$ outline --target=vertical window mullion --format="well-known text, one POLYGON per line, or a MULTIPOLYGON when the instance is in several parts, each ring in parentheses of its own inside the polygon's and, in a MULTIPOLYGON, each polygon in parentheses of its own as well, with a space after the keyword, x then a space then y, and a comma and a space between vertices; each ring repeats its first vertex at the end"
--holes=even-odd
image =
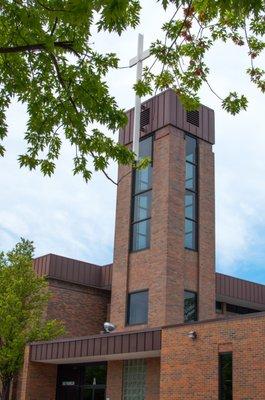
POLYGON ((189 135, 187 133, 185 137, 186 141, 186 163, 185 196, 185 247, 192 250, 197 250, 197 246, 198 216, 198 162, 197 141, 198 140, 189 135))
MULTIPOLYGON (((131 237, 131 251, 136 251, 145 249, 150 247, 150 225, 151 213, 152 191, 152 163, 150 163, 147 168, 140 170, 135 170, 133 176, 132 196, 131 237)), ((140 141, 139 153, 140 159, 144 157, 150 157, 152 161, 153 147, 153 140, 151 136, 145 139, 140 141)))

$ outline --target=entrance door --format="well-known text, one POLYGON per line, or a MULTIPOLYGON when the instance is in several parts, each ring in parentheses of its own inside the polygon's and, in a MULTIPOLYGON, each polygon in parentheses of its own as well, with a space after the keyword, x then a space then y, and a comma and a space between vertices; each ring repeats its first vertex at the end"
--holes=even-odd
POLYGON ((98 363, 97 364, 77 365, 62 365, 58 366, 57 400, 105 400, 106 380, 107 364, 98 363))
POLYGON ((105 400, 105 385, 94 385, 92 386, 83 388, 83 393, 82 400, 105 400))

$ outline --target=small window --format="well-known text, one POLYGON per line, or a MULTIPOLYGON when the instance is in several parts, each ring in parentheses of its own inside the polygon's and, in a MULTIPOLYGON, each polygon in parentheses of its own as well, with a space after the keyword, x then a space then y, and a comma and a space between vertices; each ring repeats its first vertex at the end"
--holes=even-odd
POLYGON ((196 164, 197 162, 197 140, 191 136, 187 135, 186 134, 185 140, 186 138, 186 161, 191 163, 196 164))
POLYGON ((152 136, 150 136, 146 138, 141 140, 140 142, 139 151, 139 159, 141 159, 147 157, 152 158, 152 143, 153 139, 152 136))
POLYGON ((144 291, 132 293, 128 295, 127 322, 128 325, 142 324, 146 324, 148 321, 148 290, 144 291))
POLYGON ((135 222, 143 220, 150 218, 151 198, 151 191, 149 191, 135 196, 134 199, 134 221, 132 222, 135 222))
POLYGON ((233 388, 233 384, 232 380, 233 376, 232 369, 233 371, 232 358, 232 352, 227 352, 229 353, 223 353, 219 354, 219 400, 233 400, 233 391, 232 386, 233 388))
POLYGON ((133 251, 137 251, 141 250, 146 249, 149 247, 150 239, 150 219, 143 221, 133 225, 132 232, 132 237, 133 241, 132 248, 133 251))
POLYGON ((186 322, 190 322, 197 321, 197 294, 194 292, 188 291, 184 291, 184 321, 186 322))
POLYGON ((194 191, 196 191, 196 184, 197 186, 196 177, 196 165, 186 162, 186 189, 194 191))
POLYGON ((135 173, 135 194, 151 189, 152 183, 152 168, 144 168, 146 169, 136 170, 135 173))
POLYGON ((185 219, 185 248, 189 249, 194 250, 197 248, 197 226, 196 228, 197 223, 188 219, 185 219))
POLYGON ((191 220, 196 220, 196 213, 197 215, 196 208, 196 194, 187 190, 186 189, 185 198, 185 217, 191 220))

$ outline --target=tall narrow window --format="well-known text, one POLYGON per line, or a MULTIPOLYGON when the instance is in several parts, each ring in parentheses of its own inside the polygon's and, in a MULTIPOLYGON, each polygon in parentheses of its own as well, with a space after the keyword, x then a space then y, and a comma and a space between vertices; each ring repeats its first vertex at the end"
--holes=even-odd
POLYGON ((197 294, 194 292, 188 291, 184 291, 184 321, 187 322, 197 321, 197 294))
POLYGON ((146 397, 146 381, 147 367, 146 360, 142 359, 124 361, 123 380, 123 400, 144 400, 146 397))
POLYGON ((232 354, 233 353, 230 352, 226 353, 220 353, 219 356, 219 400, 233 400, 233 384, 232 380, 233 376, 232 369, 233 371, 232 354))
POLYGON ((197 227, 198 223, 197 214, 197 199, 198 195, 197 190, 197 166, 198 162, 197 158, 197 140, 189 135, 186 135, 186 168, 185 191, 185 247, 193 250, 197 250, 197 227))
MULTIPOLYGON (((150 247, 150 224, 151 212, 152 190, 152 161, 147 168, 135 171, 133 179, 133 188, 132 211, 132 220, 131 243, 131 250, 134 251, 142 250, 150 247)), ((152 137, 148 137, 140 142, 139 151, 139 158, 141 159, 147 157, 152 160, 152 137)))

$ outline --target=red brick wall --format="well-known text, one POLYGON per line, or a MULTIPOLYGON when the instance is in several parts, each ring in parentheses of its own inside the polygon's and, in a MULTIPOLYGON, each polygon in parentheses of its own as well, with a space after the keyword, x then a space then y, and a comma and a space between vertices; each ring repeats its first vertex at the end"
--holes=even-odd
POLYGON ((147 386, 146 399, 144 400, 158 400, 160 399, 159 395, 160 387, 160 358, 149 358, 151 359, 147 359, 147 371, 146 388, 147 386))
POLYGON ((33 363, 29 361, 29 346, 25 350, 24 364, 23 369, 21 375, 19 388, 17 398, 17 400, 55 400, 56 393, 57 373, 57 365, 37 363, 33 363))
POLYGON ((114 256, 112 276, 112 288, 111 301, 110 320, 117 325, 117 329, 123 328, 125 323, 126 296, 127 290, 127 270, 129 255, 128 250, 130 227, 130 214, 131 210, 130 208, 131 186, 132 177, 130 173, 131 169, 127 166, 119 166, 118 179, 123 178, 118 187, 116 206, 116 220, 115 229, 114 252, 114 256))
POLYGON ((107 376, 107 381, 106 398, 110 400, 120 400, 122 399, 122 395, 123 367, 123 361, 109 361, 108 363, 107 376))
MULTIPOLYGON (((214 159, 212 151, 212 147, 209 143, 199 140, 199 251, 195 252, 184 249, 184 209, 185 181, 185 146, 184 133, 176 128, 169 126, 155 132, 153 167, 153 176, 151 222, 151 244, 150 249, 129 254, 130 219, 131 203, 131 188, 132 178, 130 173, 121 182, 118 188, 115 239, 115 250, 113 271, 111 321, 117 325, 119 329, 124 329, 126 309, 126 300, 128 292, 145 289, 149 289, 149 317, 148 326, 153 327, 183 322, 184 289, 196 291, 198 295, 199 309, 199 319, 207 319, 215 317, 215 245, 214 212, 214 159)), ((122 166, 119 170, 119 178, 127 174, 130 169, 122 166)))
POLYGON ((264 400, 265 386, 265 348, 264 343, 265 321, 265 315, 262 316, 250 316, 233 319, 203 323, 184 325, 163 330, 162 337, 161 372, 160 400, 209 400, 218 400, 218 352, 233 351, 233 379, 234 385, 233 400, 264 400), (193 342, 187 335, 190 330, 195 330, 199 337, 193 342))
POLYGON ((47 312, 47 318, 52 319, 60 319, 65 325, 66 330, 65 337, 77 336, 81 336, 100 333, 103 328, 103 324, 106 320, 107 316, 107 306, 110 301, 110 294, 106 291, 60 281, 53 280, 49 279, 49 287, 52 293, 52 296, 49 302, 47 312))
POLYGON ((215 317, 215 298, 216 294, 215 289, 215 204, 214 171, 214 156, 212 150, 212 146, 206 142, 200 140, 199 145, 199 228, 198 275, 198 283, 199 319, 202 320, 215 317))

